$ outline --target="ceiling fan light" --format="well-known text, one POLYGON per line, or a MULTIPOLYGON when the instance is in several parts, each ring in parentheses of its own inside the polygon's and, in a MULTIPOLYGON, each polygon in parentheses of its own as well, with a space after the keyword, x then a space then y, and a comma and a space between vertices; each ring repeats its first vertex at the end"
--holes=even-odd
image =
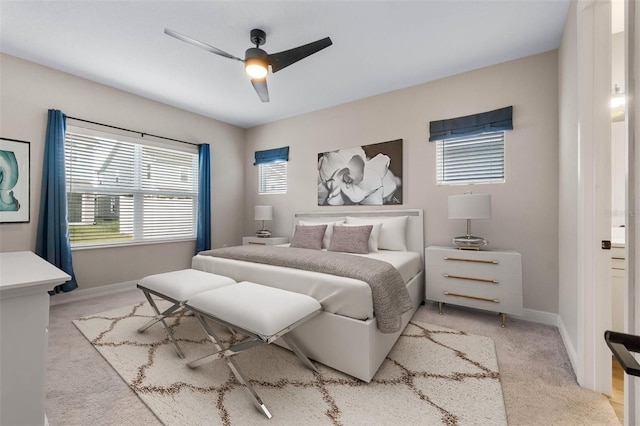
POLYGON ((255 78, 265 78, 268 72, 267 68, 264 63, 263 63, 258 59, 250 59, 245 62, 245 71, 250 77, 255 78))

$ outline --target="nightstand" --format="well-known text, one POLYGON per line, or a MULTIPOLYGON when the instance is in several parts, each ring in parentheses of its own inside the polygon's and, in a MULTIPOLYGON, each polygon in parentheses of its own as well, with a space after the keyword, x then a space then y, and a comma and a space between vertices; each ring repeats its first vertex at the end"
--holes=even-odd
POLYGON ((288 243, 289 239, 286 237, 270 237, 262 238, 253 236, 251 237, 243 237, 242 245, 266 245, 270 246, 284 244, 288 243))
POLYGON ((425 249, 426 287, 426 299, 438 302, 440 313, 442 313, 442 304, 446 303, 502 313, 502 327, 506 326, 506 314, 521 316, 523 312, 522 281, 522 266, 520 253, 512 250, 461 250, 451 247, 430 246, 425 249))

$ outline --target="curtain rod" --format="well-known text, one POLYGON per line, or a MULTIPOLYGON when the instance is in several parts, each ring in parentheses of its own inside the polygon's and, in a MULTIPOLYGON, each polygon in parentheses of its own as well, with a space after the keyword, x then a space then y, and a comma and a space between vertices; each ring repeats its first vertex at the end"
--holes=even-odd
POLYGON ((136 131, 120 127, 105 124, 78 118, 69 116, 67 118, 74 120, 106 127, 124 131, 134 133, 141 135, 141 137, 148 136, 171 141, 198 146, 201 144, 190 142, 184 141, 166 137, 156 135, 138 131, 136 131))

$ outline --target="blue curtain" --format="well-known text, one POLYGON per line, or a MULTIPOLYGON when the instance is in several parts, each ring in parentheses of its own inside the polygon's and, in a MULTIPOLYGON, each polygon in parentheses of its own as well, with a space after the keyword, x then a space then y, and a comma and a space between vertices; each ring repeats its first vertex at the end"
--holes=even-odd
POLYGON ((199 174, 198 197, 198 211, 197 226, 196 249, 196 253, 211 249, 211 206, 210 183, 210 148, 209 144, 200 144, 198 147, 199 174))
POLYGON ((268 150, 258 151, 255 152, 255 160, 254 165, 270 163, 277 161, 288 161, 289 147, 276 148, 268 150))
POLYGON ((66 116, 59 110, 49 110, 45 142, 39 218, 37 231, 36 254, 62 270, 71 276, 70 280, 56 287, 48 293, 52 294, 71 291, 78 287, 73 269, 67 219, 67 199, 65 179, 65 163, 64 152, 66 121, 66 116))
POLYGON ((485 133, 509 130, 513 130, 512 119, 513 106, 503 108, 478 114, 430 122, 430 134, 429 141, 444 140, 465 137, 469 137, 485 133))

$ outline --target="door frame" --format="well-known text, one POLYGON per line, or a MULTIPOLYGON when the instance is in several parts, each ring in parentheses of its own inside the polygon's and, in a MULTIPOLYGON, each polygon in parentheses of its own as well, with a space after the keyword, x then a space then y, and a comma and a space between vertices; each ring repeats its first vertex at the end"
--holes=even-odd
MULTIPOLYGON (((598 106, 607 105, 611 92, 610 38, 611 34, 610 1, 579 0, 578 5, 579 133, 579 184, 578 251, 578 317, 577 378, 580 385, 609 395, 611 387, 611 355, 604 344, 603 331, 611 326, 610 266, 610 258, 596 247, 601 239, 610 239, 610 224, 603 230, 604 221, 597 203, 598 198, 609 207, 611 201, 602 199, 598 176, 606 180, 610 192, 610 112, 603 113, 598 106), (609 177, 602 176, 605 162, 609 168, 609 177), (602 151, 606 158, 598 158, 597 151, 602 151), (608 147, 608 155, 604 150, 597 142, 608 147)), ((640 188, 640 151, 637 147, 640 132, 637 96, 640 92, 636 84, 640 79, 640 59, 636 51, 640 43, 640 9, 635 0, 625 2, 625 88, 627 96, 625 134, 627 154, 626 177, 625 281, 627 300, 625 311, 625 332, 640 335, 640 251, 637 246, 640 241, 640 197, 635 195, 640 188)), ((634 425, 640 423, 640 378, 625 374, 624 425, 634 425)))
MULTIPOLYGON (((639 336, 640 332, 640 265, 640 251, 638 247, 640 240, 640 224, 638 218, 640 214, 640 197, 635 196, 640 188, 640 149, 637 149, 637 144, 640 139, 640 128, 637 124, 640 117, 639 104, 636 99, 640 91, 636 83, 640 81, 640 59, 637 50, 640 45, 640 9, 635 1, 625 1, 625 87, 627 95, 627 103, 625 108, 626 120, 626 146, 627 150, 626 185, 626 202, 625 269, 625 279, 627 295, 627 306, 625 310, 625 332, 639 336)), ((640 377, 625 375, 624 392, 624 419, 625 425, 634 425, 640 423, 640 377)))
POLYGON ((611 1, 579 0, 578 5, 578 47, 578 124, 579 128, 578 139, 578 285, 577 368, 576 375, 581 385, 605 394, 611 395, 611 354, 604 340, 604 331, 611 328, 611 260, 610 251, 601 249, 601 241, 611 239, 611 114, 609 109, 611 94, 611 1))

